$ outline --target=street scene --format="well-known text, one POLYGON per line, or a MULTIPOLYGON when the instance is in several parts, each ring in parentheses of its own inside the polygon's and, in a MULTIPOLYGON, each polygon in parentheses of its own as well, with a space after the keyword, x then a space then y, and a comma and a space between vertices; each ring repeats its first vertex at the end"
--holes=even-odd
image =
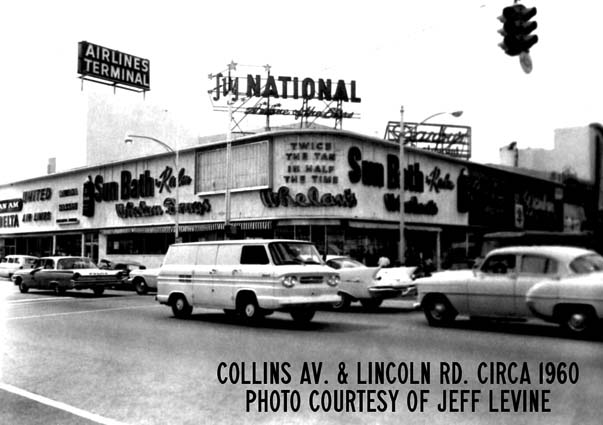
POLYGON ((449 328, 429 328, 423 313, 414 309, 412 300, 402 298, 385 302, 379 310, 367 311, 356 305, 346 312, 318 311, 313 322, 299 325, 280 312, 268 317, 264 321, 250 325, 216 310, 199 309, 187 320, 175 319, 168 308, 155 303, 153 295, 139 296, 131 291, 110 291, 100 299, 84 291, 57 298, 47 291, 24 294, 2 281, 3 329, 3 351, 1 400, 3 422, 14 424, 49 423, 71 424, 120 423, 132 424, 265 423, 451 423, 508 423, 509 419, 523 423, 538 423, 544 415, 550 423, 596 423, 601 413, 598 401, 603 378, 600 359, 601 338, 576 340, 562 335, 558 327, 544 322, 518 323, 459 320, 449 328), (440 383, 440 363, 457 364, 462 374, 460 384, 440 383), (570 384, 568 374, 543 372, 543 383, 539 383, 539 364, 577 367, 576 381, 570 384), (500 396, 502 391, 539 390, 539 403, 513 402, 510 393, 500 396), (369 373, 371 364, 392 363, 388 382, 371 385, 378 375, 369 373), (339 390, 355 392, 356 402, 341 410, 333 400, 339 390), (323 364, 317 383, 312 372, 302 381, 303 363, 323 364), (499 377, 489 368, 495 363, 519 365, 499 377), (293 412, 292 396, 262 396, 262 392, 281 394, 299 392, 299 409, 293 412), (347 364, 348 384, 337 383, 340 363, 347 364), (444 391, 458 391, 448 397, 452 405, 441 412, 437 408, 444 401, 444 391), (408 395, 425 391, 423 408, 408 395), (279 375, 264 372, 269 364, 279 364, 279 375), (430 366, 429 378, 421 374, 421 364, 430 366), (14 388, 28 389, 27 395, 15 394, 14 388), (361 390, 367 392, 364 405, 359 402, 361 390), (481 391, 473 405, 471 391, 481 391), (247 390, 256 394, 258 400, 251 402, 247 390), (43 401, 32 399, 31 394, 44 395, 43 401), (390 391, 399 391, 393 404, 390 391), (489 390, 496 393, 489 405, 489 390), (375 391, 369 405, 368 391, 375 391))
POLYGON ((222 3, 105 0, 102 4, 64 0, 52 3, 36 0, 4 7, 8 21, 0 27, 5 66, 0 67, 1 148, 0 163, 0 424, 174 425, 221 424, 600 424, 603 380, 603 130, 599 19, 603 6, 591 0, 576 6, 539 0, 354 2, 308 0, 300 4, 265 0, 222 3))

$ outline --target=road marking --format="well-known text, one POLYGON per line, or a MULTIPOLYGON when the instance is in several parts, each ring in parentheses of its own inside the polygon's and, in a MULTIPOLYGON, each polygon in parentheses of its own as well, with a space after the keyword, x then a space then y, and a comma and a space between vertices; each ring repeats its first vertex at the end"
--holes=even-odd
POLYGON ((76 298, 66 298, 68 297, 62 298, 53 297, 51 298, 34 298, 26 299, 12 300, 8 301, 8 304, 12 304, 31 303, 35 303, 49 301, 71 301, 75 299, 76 298))
POLYGON ((0 382, 0 389, 29 399, 37 402, 81 417, 100 424, 111 425, 125 425, 125 423, 98 415, 61 402, 50 399, 30 392, 5 383, 0 382))
POLYGON ((16 320, 31 319, 47 317, 64 316, 70 315, 92 313, 101 312, 122 310, 135 309, 147 308, 152 307, 161 307, 158 305, 146 305, 144 306, 140 306, 120 307, 104 309, 88 310, 78 311, 72 312, 54 313, 37 315, 13 317, 4 319, 7 321, 16 320))

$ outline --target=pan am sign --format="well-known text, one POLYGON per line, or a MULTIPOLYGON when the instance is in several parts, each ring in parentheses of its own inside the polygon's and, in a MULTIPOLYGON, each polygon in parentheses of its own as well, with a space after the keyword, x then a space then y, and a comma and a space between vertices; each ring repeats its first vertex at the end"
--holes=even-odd
POLYGON ((78 42, 78 73, 85 79, 92 77, 93 81, 100 80, 111 82, 109 85, 117 86, 121 85, 135 88, 141 91, 146 91, 150 90, 150 64, 149 60, 97 45, 84 41, 78 42))

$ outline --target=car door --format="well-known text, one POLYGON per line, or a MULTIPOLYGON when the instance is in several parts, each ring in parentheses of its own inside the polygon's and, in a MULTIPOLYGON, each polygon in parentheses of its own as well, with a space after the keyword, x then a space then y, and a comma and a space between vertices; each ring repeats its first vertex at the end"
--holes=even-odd
POLYGON ((525 317, 531 314, 526 302, 526 295, 530 288, 535 284, 547 278, 555 278, 558 274, 558 264, 556 260, 543 255, 529 254, 521 255, 519 270, 516 283, 515 292, 515 314, 519 317, 525 317))
POLYGON ((33 277, 36 287, 42 289, 46 289, 51 287, 51 283, 56 276, 57 272, 55 268, 55 261, 52 259, 43 259, 40 266, 41 268, 34 273, 33 277))
POLYGON ((515 284, 517 275, 516 270, 516 254, 493 254, 485 260, 480 269, 468 283, 468 303, 470 315, 479 316, 507 317, 515 315, 515 284))

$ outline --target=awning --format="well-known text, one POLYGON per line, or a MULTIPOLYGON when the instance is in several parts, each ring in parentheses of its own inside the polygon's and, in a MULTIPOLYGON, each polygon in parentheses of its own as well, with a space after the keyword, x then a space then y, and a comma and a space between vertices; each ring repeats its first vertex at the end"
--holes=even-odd
POLYGON ((362 221, 353 220, 349 220, 349 228, 375 229, 398 230, 399 228, 399 223, 384 222, 362 221))
POLYGON ((337 219, 319 219, 321 218, 313 219, 308 218, 306 219, 288 219, 278 220, 277 226, 306 226, 313 225, 318 226, 322 225, 327 226, 341 226, 341 220, 337 219))
MULTIPOLYGON (((104 234, 122 234, 145 233, 175 233, 175 225, 152 226, 143 226, 123 228, 105 229, 100 232, 104 234)), ((224 222, 210 222, 208 223, 184 224, 179 224, 179 232, 182 233, 208 232, 220 230, 224 230, 224 222)), ((231 224, 237 226, 242 230, 261 230, 272 229, 273 225, 273 220, 256 220, 254 221, 231 221, 231 224)))

